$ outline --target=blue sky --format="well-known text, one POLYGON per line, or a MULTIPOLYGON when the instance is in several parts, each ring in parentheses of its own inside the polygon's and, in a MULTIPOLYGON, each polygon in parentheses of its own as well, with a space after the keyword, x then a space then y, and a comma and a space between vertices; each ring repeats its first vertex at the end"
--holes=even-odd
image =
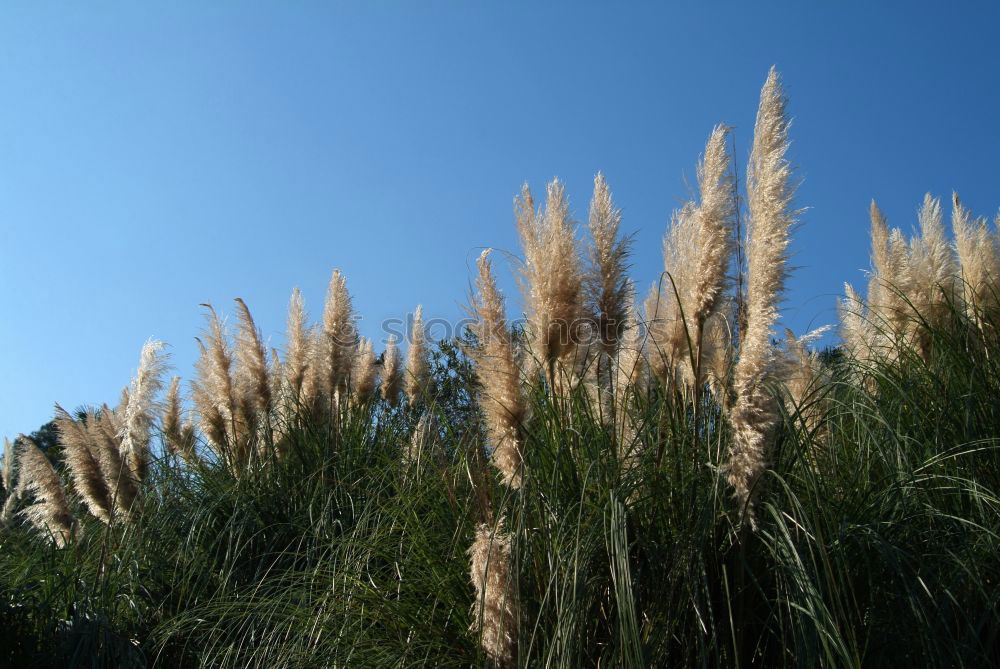
MULTIPOLYGON (((0 352, 0 435, 31 431, 49 418, 54 401, 70 407, 114 400, 134 369, 142 343, 152 335, 170 343, 176 371, 189 379, 205 301, 231 313, 233 297, 244 297, 271 345, 281 346, 288 295, 298 285, 317 316, 332 268, 345 271, 366 335, 376 335, 381 320, 402 317, 422 302, 427 317, 458 318, 467 297, 475 258, 484 245, 517 253, 511 200, 525 179, 539 192, 554 175, 565 181, 575 215, 585 220, 593 175, 603 170, 624 213, 623 229, 636 235, 633 277, 645 287, 661 272, 660 244, 670 212, 686 197, 700 151, 714 123, 735 125, 736 155, 743 172, 760 87, 771 64, 778 65, 789 96, 802 223, 794 236, 795 270, 783 314, 797 332, 835 321, 835 299, 845 279, 860 284, 868 261, 866 208, 875 196, 893 223, 910 229, 924 191, 947 197, 954 188, 976 213, 993 215, 1000 204, 997 163, 1000 152, 1000 59, 995 44, 1000 15, 997 3, 496 3, 474 2, 71 3, 9 2, 0 6, 0 352)), ((515 285, 504 267, 502 283, 517 310, 515 285)))

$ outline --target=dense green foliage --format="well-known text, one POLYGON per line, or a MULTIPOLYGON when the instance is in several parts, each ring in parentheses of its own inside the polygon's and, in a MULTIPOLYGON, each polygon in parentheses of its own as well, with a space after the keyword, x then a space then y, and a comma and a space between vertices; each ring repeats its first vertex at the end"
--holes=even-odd
POLYGON ((209 459, 194 467, 164 455, 152 467, 135 521, 106 526, 80 511, 83 535, 62 550, 17 522, 0 534, 0 660, 5 666, 162 666, 167 667, 474 666, 487 664, 469 627, 473 596, 467 554, 476 523, 503 518, 513 536, 520 666, 979 666, 1000 663, 1000 448, 1000 367, 996 337, 959 329, 936 335, 930 361, 911 355, 896 364, 871 364, 827 355, 833 374, 810 397, 823 410, 822 421, 807 431, 803 408, 786 401, 757 497, 757 530, 742 526, 719 471, 731 438, 719 407, 707 392, 697 413, 684 399, 654 390, 631 405, 644 449, 635 467, 621 466, 613 435, 594 415, 583 392, 561 407, 540 389, 534 392, 524 451, 527 472, 522 490, 511 492, 487 468, 470 364, 450 343, 435 354, 435 395, 425 406, 439 417, 440 433, 415 466, 401 459, 421 409, 392 409, 379 400, 345 411, 332 426, 298 425, 288 454, 236 477, 209 459))

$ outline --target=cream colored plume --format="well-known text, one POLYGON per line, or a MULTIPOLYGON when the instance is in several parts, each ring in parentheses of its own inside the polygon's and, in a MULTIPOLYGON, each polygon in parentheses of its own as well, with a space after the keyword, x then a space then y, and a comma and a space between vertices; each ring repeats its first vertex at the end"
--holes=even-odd
POLYGON ((711 316, 719 311, 727 279, 727 274, 734 250, 733 231, 735 210, 734 185, 731 174, 731 165, 726 143, 730 129, 723 126, 715 126, 706 145, 705 152, 697 171, 698 177, 700 200, 694 212, 694 227, 698 251, 692 269, 694 276, 690 298, 691 306, 686 310, 696 324, 702 324, 711 316))
POLYGON ((651 291, 646 303, 646 312, 649 319, 650 363, 656 376, 668 386, 682 379, 687 387, 694 387, 696 373, 700 384, 706 381, 710 353, 706 349, 718 340, 706 337, 709 319, 725 319, 722 311, 728 271, 734 249, 733 236, 735 205, 730 159, 726 146, 729 129, 724 126, 716 126, 709 137, 702 160, 698 165, 699 203, 689 202, 673 215, 670 229, 664 239, 664 275, 651 291))
POLYGON ((12 501, 26 496, 35 499, 33 503, 19 512, 38 530, 48 537, 59 547, 63 547, 74 534, 74 522, 60 478, 50 462, 34 442, 22 435, 19 439, 21 445, 18 451, 18 481, 15 495, 8 499, 9 507, 5 505, 4 516, 8 518, 13 506, 12 501))
POLYGON ((592 240, 590 251, 590 262, 585 279, 588 306, 596 325, 596 333, 604 353, 613 357, 617 352, 618 343, 627 324, 632 295, 631 285, 627 276, 630 240, 619 236, 621 213, 613 204, 611 193, 603 175, 598 173, 594 181, 594 187, 589 216, 589 228, 592 240))
POLYGON ((820 425, 826 406, 825 398, 816 394, 828 379, 828 375, 822 366, 817 352, 808 347, 830 330, 830 326, 824 326, 797 338, 791 330, 785 328, 785 347, 781 375, 793 405, 793 409, 797 411, 807 431, 815 432, 820 425))
POLYGON ((383 356, 381 379, 381 393, 384 400, 394 406, 398 403, 402 382, 401 359, 395 337, 389 336, 383 356))
POLYGON ((520 429, 526 408, 520 385, 520 375, 515 357, 513 344, 506 320, 503 297, 497 287, 489 258, 490 249, 486 249, 478 259, 477 294, 474 298, 471 310, 477 320, 471 328, 479 343, 471 352, 477 375, 482 389, 480 403, 493 449, 491 461, 501 474, 505 483, 514 488, 520 487, 522 478, 522 462, 520 429))
MULTIPOLYGON (((948 303, 953 299, 957 269, 952 249, 946 240, 940 202, 927 193, 918 214, 921 235, 911 239, 909 252, 910 286, 909 296, 915 316, 933 328, 943 326, 949 310, 948 303)), ((930 355, 930 333, 921 325, 913 338, 918 351, 925 359, 930 355)))
POLYGON ((239 459, 241 455, 238 451, 247 433, 246 427, 238 424, 236 404, 232 376, 233 359, 224 325, 215 310, 209 305, 202 305, 208 308, 208 328, 204 335, 204 341, 198 339, 200 354, 196 364, 196 378, 192 383, 192 397, 202 433, 207 437, 209 445, 226 460, 239 459))
MULTIPOLYGON (((110 523, 114 510, 113 487, 114 481, 109 483, 101 466, 100 443, 93 441, 84 426, 76 421, 60 406, 56 405, 55 423, 63 449, 64 458, 74 486, 90 513, 103 522, 110 523)), ((117 450, 118 444, 112 446, 117 450)))
POLYGON ((164 351, 164 343, 151 339, 143 346, 137 371, 129 387, 128 398, 121 427, 121 454, 128 468, 129 473, 137 483, 143 481, 148 470, 150 432, 156 410, 156 397, 162 388, 162 376, 167 366, 167 356, 164 351))
POLYGON ((735 402, 728 414, 735 435, 726 469, 727 476, 746 517, 752 521, 751 493, 766 465, 766 440, 775 418, 773 401, 764 384, 771 371, 775 356, 771 341, 786 278, 789 235, 795 217, 790 205, 795 190, 791 182, 791 168, 786 158, 789 122, 786 116, 786 102, 776 70, 772 67, 762 91, 747 176, 749 218, 747 239, 746 324, 740 335, 739 354, 733 373, 735 402))
MULTIPOLYGON (((563 184, 556 179, 548 185, 545 212, 537 215, 531 213, 532 199, 526 185, 523 189, 521 196, 516 202, 517 225, 524 255, 521 283, 527 316, 530 352, 537 364, 542 365, 553 381, 555 363, 569 360, 568 365, 573 365, 577 338, 573 332, 583 315, 582 269, 575 232, 575 224, 570 218, 563 184)), ((561 372, 566 376, 572 372, 565 369, 561 372)))
POLYGON ((1000 250, 995 236, 989 229, 985 218, 973 219, 969 211, 962 206, 957 194, 953 193, 953 204, 952 223, 957 253, 961 271, 960 290, 967 315, 982 328, 983 312, 995 314, 998 304, 998 290, 1000 290, 1000 250))
POLYGON ((193 462, 198 458, 195 452, 195 434, 193 425, 184 421, 180 393, 180 376, 174 376, 171 381, 167 394, 162 420, 162 427, 165 444, 169 452, 179 455, 186 461, 193 462))
POLYGON ((429 364, 426 338, 422 318, 422 307, 418 305, 415 312, 411 329, 409 346, 407 354, 405 373, 405 392, 409 403, 412 407, 421 400, 427 391, 430 380, 429 364))
POLYGON ((690 370, 693 351, 694 323, 690 316, 693 275, 690 270, 699 254, 694 204, 688 203, 681 209, 672 213, 671 226, 663 241, 664 272, 659 281, 652 286, 644 305, 647 321, 649 366, 652 372, 666 387, 674 388, 686 370, 690 370))
MULTIPOLYGON (((111 494, 115 512, 125 518, 130 517, 133 504, 139 492, 139 482, 129 475, 127 466, 121 453, 121 423, 120 416, 124 416, 124 407, 118 414, 104 405, 100 410, 88 409, 82 423, 93 452, 95 453, 106 483, 111 494)), ((61 410, 57 405, 57 412, 61 410)), ((76 424, 81 425, 79 419, 76 424)))
MULTIPOLYGON (((909 248, 901 231, 897 228, 890 230, 882 213, 873 199, 870 208, 872 248, 872 270, 869 281, 865 318, 864 334, 867 338, 864 344, 855 341, 854 350, 864 352, 866 358, 876 355, 888 360, 895 359, 899 348, 900 338, 907 334, 913 320, 908 314, 909 309, 908 300, 911 293, 909 248)), ((856 336, 862 332, 855 326, 852 333, 856 336)), ((848 298, 853 302, 856 298, 848 298)))
POLYGON ((8 438, 4 437, 4 444, 3 465, 2 480, 4 491, 7 496, 11 495, 14 489, 14 448, 12 443, 8 438))
POLYGON ((377 370, 376 359, 373 348, 373 342, 366 338, 360 338, 352 376, 352 397, 356 403, 364 402, 371 398, 375 391, 377 370))
POLYGON ((470 579, 475 592, 475 598, 471 613, 472 620, 471 631, 479 636, 481 646, 492 661, 503 667, 513 666, 517 650, 517 609, 511 571, 511 536, 505 532, 502 520, 497 523, 495 532, 486 524, 478 524, 474 541, 468 552, 470 559, 470 579))
POLYGON ((324 375, 321 362, 323 349, 325 344, 322 329, 317 327, 310 327, 305 336, 305 349, 308 355, 308 364, 306 368, 296 408, 306 415, 316 417, 321 416, 324 382, 324 375))
POLYGON ((357 339, 351 298, 346 285, 346 279, 339 270, 335 270, 331 276, 323 316, 322 344, 319 361, 324 398, 330 402, 335 402, 336 397, 346 392, 350 373, 352 368, 357 339))
POLYGON ((247 306, 241 298, 236 298, 239 323, 236 336, 233 388, 236 399, 240 421, 246 426, 249 435, 254 439, 259 450, 267 440, 270 424, 270 413, 273 405, 272 386, 266 351, 255 323, 247 306))
POLYGON ((295 287, 290 300, 287 321, 287 347, 283 370, 290 396, 296 405, 302 401, 302 391, 307 375, 312 355, 312 343, 311 334, 308 326, 303 297, 299 289, 295 287))
POLYGON ((844 283, 845 297, 840 300, 838 307, 841 324, 841 334, 845 347, 852 357, 861 361, 867 361, 872 359, 874 354, 872 343, 876 336, 874 327, 870 319, 869 310, 855 290, 849 283, 844 283))
POLYGON ((233 375, 233 390, 236 394, 237 401, 246 421, 250 424, 256 426, 267 416, 272 404, 271 380, 268 368, 267 353, 249 309, 242 298, 236 297, 236 312, 239 319, 239 326, 236 331, 236 346, 235 350, 236 368, 233 375))

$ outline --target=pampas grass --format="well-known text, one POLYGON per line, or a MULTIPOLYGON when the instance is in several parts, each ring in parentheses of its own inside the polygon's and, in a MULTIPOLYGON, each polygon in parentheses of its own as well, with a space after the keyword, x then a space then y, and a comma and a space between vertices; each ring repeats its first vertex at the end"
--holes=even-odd
POLYGON ((670 227, 663 241, 664 272, 660 281, 652 285, 644 305, 647 321, 650 370, 665 388, 677 389, 679 378, 685 368, 689 368, 693 349, 692 334, 685 310, 685 297, 690 295, 690 283, 693 276, 687 269, 693 266, 698 252, 693 203, 689 203, 672 214, 670 227))
POLYGON ((414 314, 410 335, 409 347, 406 360, 404 389, 410 406, 414 406, 421 401, 426 393, 430 379, 428 355, 422 318, 422 307, 418 305, 414 314))
POLYGON ((84 426, 76 421, 61 407, 57 405, 55 421, 64 450, 64 456, 74 487, 83 500, 89 512, 104 523, 110 523, 114 509, 113 490, 101 466, 100 449, 102 444, 91 439, 84 426))
POLYGON ((619 236, 621 213, 613 204, 611 193, 603 174, 599 173, 595 178, 589 217, 589 228, 592 240, 590 251, 590 262, 584 281, 588 308, 596 325, 596 333, 604 354, 613 357, 617 352, 618 344, 626 327, 632 298, 631 286, 627 274, 631 240, 619 236))
POLYGON ((355 329, 352 302, 346 283, 346 279, 338 269, 332 273, 324 308, 321 344, 318 350, 319 356, 318 363, 324 399, 336 406, 336 399, 347 392, 357 341, 357 334, 355 329))
POLYGON ((798 337, 789 329, 785 328, 785 347, 780 376, 795 410, 801 419, 804 428, 811 433, 816 431, 820 426, 826 406, 821 393, 829 382, 829 370, 822 366, 817 352, 808 348, 809 344, 815 342, 829 330, 830 326, 824 326, 798 337))
POLYGON ((751 494, 765 466, 767 435, 775 420, 773 401, 765 386, 774 358, 771 339, 778 312, 777 304, 784 290, 787 273, 787 248, 794 215, 790 208, 794 188, 791 182, 791 169, 785 156, 789 144, 785 97, 776 71, 772 68, 761 93, 747 177, 749 219, 747 236, 746 325, 740 333, 739 356, 733 372, 735 401, 728 417, 734 431, 734 439, 725 473, 745 516, 752 520, 751 494))
POLYGON ((371 340, 357 337, 345 278, 334 271, 321 326, 310 326, 297 289, 289 304, 287 349, 266 359, 262 335, 242 300, 232 334, 210 308, 192 395, 200 430, 186 422, 179 377, 171 380, 156 431, 159 350, 145 348, 139 372, 116 406, 56 415, 63 456, 24 445, 17 485, 9 451, 4 468, 7 519, 26 501, 24 516, 61 546, 71 539, 76 514, 88 538, 57 552, 25 524, 7 528, 0 540, 0 640, 0 665, 138 665, 297 668, 320 666, 900 666, 991 666, 997 653, 998 432, 995 309, 996 237, 954 198, 955 248, 943 256, 940 206, 931 198, 921 210, 922 233, 910 242, 872 205, 872 262, 867 303, 849 287, 842 306, 846 355, 811 351, 821 330, 775 342, 793 213, 784 97, 773 70, 762 92, 749 171, 746 291, 730 283, 737 197, 724 126, 713 128, 698 168, 698 194, 675 212, 664 245, 665 276, 649 300, 646 325, 635 311, 620 217, 603 176, 594 179, 588 258, 581 258, 562 186, 554 182, 539 214, 526 188, 515 202, 526 262, 521 277, 529 320, 525 335, 508 324, 489 249, 478 258, 470 328, 451 341, 429 342, 419 308, 405 364, 392 338, 379 364, 371 340), (595 337, 574 340, 571 316, 595 337), (188 458, 159 457, 151 434, 161 436, 164 451, 188 458), (947 289, 949 263, 964 284, 947 289), (730 488, 742 513, 735 523, 730 488), (212 452, 193 453, 202 439, 212 452))
POLYGON ((961 275, 960 287, 966 314, 982 328, 984 313, 994 314, 997 309, 1000 285, 1000 251, 995 234, 990 231, 985 218, 973 219, 972 215, 960 202, 957 193, 953 193, 952 202, 952 225, 961 275))
POLYGON ((486 422, 487 432, 493 446, 491 461, 501 474, 505 483, 514 488, 520 487, 522 478, 521 427, 526 411, 526 404, 520 386, 520 372, 516 362, 513 344, 506 322, 503 297, 497 287, 489 257, 490 249, 485 249, 478 259, 477 296, 474 297, 471 309, 477 320, 471 328, 478 344, 471 352, 475 365, 476 375, 482 388, 480 403, 486 422))
POLYGON ((162 388, 162 376, 168 364, 163 342, 150 340, 143 347, 137 372, 129 388, 128 399, 121 425, 121 453, 130 474, 139 483, 145 478, 149 463, 149 452, 150 430, 157 410, 156 397, 162 388))
POLYGON ((699 203, 689 202, 673 214, 671 226, 663 241, 664 277, 651 290, 645 304, 650 340, 650 363, 653 371, 663 384, 672 387, 683 379, 687 388, 695 389, 706 381, 702 364, 716 353, 705 348, 717 342, 717 337, 705 338, 709 318, 727 318, 723 310, 727 275, 733 252, 734 199, 729 157, 726 145, 729 129, 723 126, 716 126, 709 137, 703 158, 698 167, 699 203))
POLYGON ((14 488, 14 468, 15 460, 13 443, 4 436, 3 469, 0 478, 4 489, 5 495, 11 495, 14 488))
POLYGON ((479 636, 482 648, 491 660, 502 667, 513 666, 517 648, 517 611, 511 584, 511 539, 500 520, 495 531, 485 524, 481 524, 476 528, 475 539, 468 551, 470 559, 470 577, 475 593, 475 597, 471 615, 472 619, 471 631, 479 636))
POLYGON ((913 343, 920 355, 926 359, 931 355, 931 342, 927 328, 917 323, 916 314, 932 329, 944 326, 950 304, 954 298, 956 285, 955 280, 957 268, 952 250, 946 239, 940 202, 927 193, 918 214, 921 234, 912 238, 910 242, 908 266, 910 272, 908 296, 911 308, 916 312, 910 320, 914 330, 913 343))
POLYGON ((285 378, 293 404, 297 407, 303 404, 303 387, 306 382, 312 356, 312 336, 308 326, 303 297, 299 289, 295 287, 290 300, 287 319, 286 350, 283 368, 285 378))
POLYGON ((50 462, 34 442, 22 435, 19 439, 20 445, 17 457, 18 461, 18 481, 14 493, 8 500, 3 512, 4 518, 9 518, 14 502, 25 497, 33 498, 34 502, 18 513, 23 516, 41 533, 52 540, 57 547, 63 548, 74 534, 74 520, 59 476, 50 462))
POLYGON ((357 403, 365 402, 373 395, 376 387, 377 363, 373 348, 373 342, 366 338, 360 338, 352 375, 353 379, 352 396, 357 403))
POLYGON ((193 424, 183 419, 183 411, 180 394, 180 377, 174 376, 171 381, 166 397, 162 421, 162 429, 165 445, 169 452, 178 455, 188 462, 193 462, 198 458, 195 449, 196 436, 193 424))
POLYGON ((383 354, 380 391, 383 399, 393 407, 398 403, 402 382, 401 359, 395 337, 391 335, 387 341, 385 350, 383 354))
POLYGON ((210 305, 204 305, 208 310, 208 328, 201 339, 197 339, 200 354, 195 366, 196 378, 192 383, 192 398, 202 432, 215 452, 225 460, 235 465, 246 460, 245 427, 237 423, 237 414, 232 375, 233 359, 223 322, 210 305))
POLYGON ((534 213, 530 191, 524 186, 521 196, 515 201, 516 220, 524 257, 521 279, 526 314, 530 354, 535 364, 541 365, 551 385, 555 385, 558 371, 560 377, 571 375, 576 362, 575 355, 579 337, 576 331, 584 315, 582 283, 583 273, 575 232, 575 223, 571 220, 563 184, 556 178, 547 186, 547 197, 544 213, 534 213))
POLYGON ((239 323, 236 336, 234 381, 233 385, 240 411, 251 430, 260 429, 268 416, 273 404, 272 383, 268 367, 267 354, 260 335, 249 309, 241 298, 235 298, 239 323))

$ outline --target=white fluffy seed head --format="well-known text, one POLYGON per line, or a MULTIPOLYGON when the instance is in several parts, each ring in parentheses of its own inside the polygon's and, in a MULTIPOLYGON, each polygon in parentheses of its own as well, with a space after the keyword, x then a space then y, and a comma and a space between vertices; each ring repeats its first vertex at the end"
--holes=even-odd
POLYGON ((512 666, 517 648, 517 609, 511 571, 511 536, 505 531, 502 520, 497 523, 495 531, 485 524, 481 524, 477 527, 474 541, 468 551, 470 559, 470 579, 475 592, 475 598, 471 613, 472 620, 471 631, 479 635, 481 646, 490 659, 501 666, 512 666))
POLYGON ((139 365, 135 376, 129 388, 127 404, 121 430, 121 453, 127 464, 131 476, 138 482, 144 479, 148 468, 150 431, 156 409, 156 397, 162 388, 162 376, 167 367, 167 356, 164 350, 164 342, 150 339, 142 348, 139 365))
POLYGON ((493 447, 491 461, 501 474, 505 482, 515 489, 521 485, 523 464, 521 450, 520 427, 526 411, 526 404, 520 385, 520 371, 516 361, 513 344, 506 320, 503 297, 497 287, 487 249, 480 256, 478 262, 477 292, 471 310, 476 320, 471 328, 479 343, 471 352, 481 389, 480 404, 486 420, 487 432, 493 447))
POLYGON ((405 391, 409 404, 413 406, 420 402, 426 393, 430 382, 430 369, 426 339, 422 316, 422 307, 418 305, 414 314, 406 363, 405 376, 405 391))

